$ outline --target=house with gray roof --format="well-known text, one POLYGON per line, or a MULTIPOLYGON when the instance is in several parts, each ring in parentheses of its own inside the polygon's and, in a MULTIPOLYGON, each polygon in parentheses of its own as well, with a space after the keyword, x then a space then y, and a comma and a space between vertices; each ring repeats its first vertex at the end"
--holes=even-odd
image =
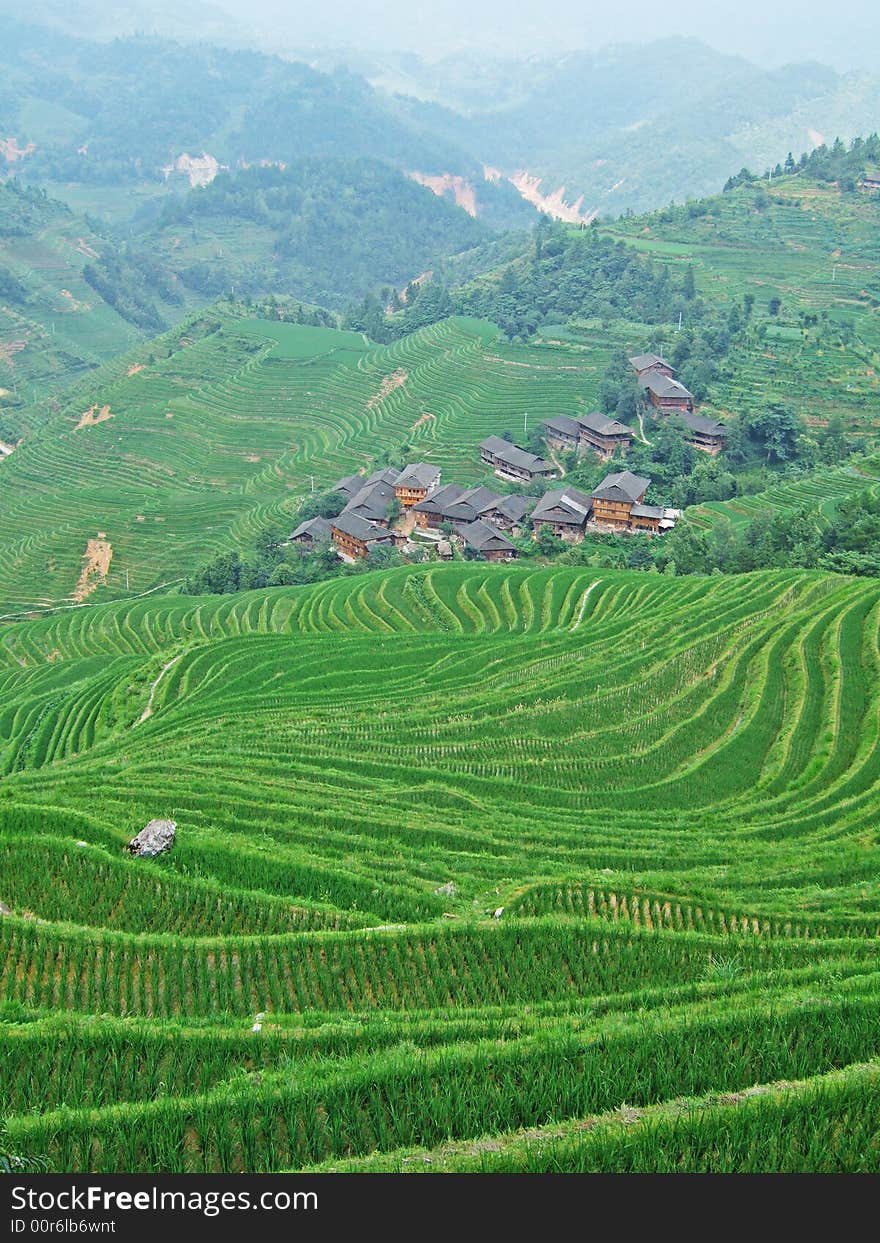
POLYGON ((605 525, 615 529, 629 529, 631 525, 631 512, 634 506, 642 503, 651 481, 647 478, 638 476, 629 471, 608 474, 591 494, 593 521, 600 525, 605 525))
POLYGON ((448 484, 439 488, 422 501, 416 503, 412 508, 416 525, 423 529, 433 529, 438 527, 445 521, 450 520, 449 511, 451 507, 464 493, 465 489, 456 484, 448 484))
POLYGON ((315 517, 304 521, 298 525, 289 538, 289 543, 294 543, 304 546, 312 547, 331 538, 331 523, 328 519, 321 517, 315 517))
POLYGON ((695 400, 693 394, 682 384, 670 376, 658 372, 650 371, 639 377, 638 383, 651 405, 663 412, 676 411, 693 411, 695 400))
POLYGON ((511 494, 506 496, 498 497, 491 501, 479 511, 479 518, 490 523, 502 531, 510 531, 517 535, 527 515, 536 503, 534 498, 511 494))
POLYGON ((493 467, 497 474, 519 481, 532 482, 537 479, 551 477, 557 474, 558 470, 552 463, 497 436, 490 436, 483 441, 480 446, 481 461, 493 467))
POLYGON ((539 500, 531 516, 533 529, 537 532, 540 527, 545 525, 550 526, 556 536, 576 542, 583 538, 585 528, 592 509, 592 501, 589 496, 577 489, 569 487, 554 490, 547 493, 539 500))
POLYGON ((454 530, 465 546, 481 558, 491 562, 510 561, 518 556, 518 549, 504 534, 491 524, 480 520, 455 525, 454 530))
POLYGON ((410 508, 424 499, 438 487, 441 475, 440 467, 427 463, 418 463, 406 466, 397 477, 394 484, 396 496, 402 507, 410 508))
POLYGON ((650 372, 654 372, 671 377, 675 375, 675 369, 660 356, 653 353, 646 353, 629 358, 629 362, 639 378, 650 372))
POLYGON ((331 534, 333 542, 341 556, 349 560, 365 559, 374 547, 394 547, 395 537, 388 529, 366 519, 353 512, 344 511, 331 521, 331 534))

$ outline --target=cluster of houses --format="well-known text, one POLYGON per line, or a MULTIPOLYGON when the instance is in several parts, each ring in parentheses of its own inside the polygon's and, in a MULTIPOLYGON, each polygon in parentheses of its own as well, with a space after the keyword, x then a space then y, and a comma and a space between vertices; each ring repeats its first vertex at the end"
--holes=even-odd
POLYGON ((675 378, 675 369, 660 356, 650 353, 629 358, 629 362, 636 374, 638 384, 648 402, 663 415, 674 415, 687 427, 686 438, 694 447, 716 456, 723 447, 726 435, 726 430, 723 422, 695 414, 695 400, 693 394, 675 378))
MULTIPOLYGON (((400 470, 386 469, 367 477, 356 475, 340 479, 332 489, 345 499, 344 508, 333 518, 314 517, 299 524, 289 541, 309 548, 330 540, 342 558, 351 561, 366 558, 375 547, 405 547, 413 536, 434 541, 439 556, 452 556, 451 543, 442 536, 448 533, 472 555, 490 561, 510 561, 519 553, 513 539, 523 536, 528 520, 535 532, 546 526, 565 541, 580 542, 588 529, 622 532, 637 531, 660 533, 673 527, 679 511, 644 503, 650 480, 625 470, 609 474, 590 495, 571 487, 560 487, 537 497, 497 493, 485 486, 465 488, 453 483, 441 485, 439 467, 421 462, 400 470)), ((499 438, 492 437, 481 446, 481 455, 492 453, 499 476, 511 478, 511 469, 532 471, 531 478, 547 478, 559 469, 499 438)))
MULTIPOLYGON (((627 470, 609 473, 590 494, 562 485, 538 497, 497 493, 485 486, 465 488, 453 483, 442 485, 440 468, 426 462, 378 471, 368 477, 357 474, 338 480, 333 489, 344 503, 334 518, 315 517, 298 525, 289 542, 308 547, 330 540, 341 557, 351 561, 366 558, 375 547, 403 547, 417 537, 433 540, 440 557, 453 556, 449 535, 473 555, 492 561, 512 560, 518 555, 513 539, 523 536, 528 522, 535 533, 547 527, 558 537, 576 543, 588 530, 661 534, 674 526, 680 511, 645 502, 650 480, 627 470)), ((676 416, 685 426, 687 440, 700 450, 716 455, 723 446, 726 434, 724 423, 695 414, 695 397, 675 377, 675 369, 660 356, 648 352, 628 359, 646 400, 659 414, 676 416)), ((583 415, 550 417, 543 423, 547 448, 580 454, 590 451, 605 461, 624 456, 635 438, 632 430, 620 422, 597 411, 583 415)), ((479 445, 480 460, 500 478, 521 485, 547 484, 565 473, 556 461, 550 461, 499 436, 489 436, 479 445)))

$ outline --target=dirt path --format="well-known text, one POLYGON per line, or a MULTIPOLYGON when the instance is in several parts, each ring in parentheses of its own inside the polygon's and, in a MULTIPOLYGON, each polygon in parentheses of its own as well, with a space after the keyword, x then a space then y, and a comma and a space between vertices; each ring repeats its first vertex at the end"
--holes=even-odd
POLYGON ((183 655, 179 653, 164 665, 150 687, 150 691, 147 704, 142 714, 136 723, 139 724, 144 722, 149 719, 152 714, 152 708, 157 687, 164 676, 183 655))
POLYGON ((436 419, 436 415, 426 412, 421 415, 411 427, 410 430, 414 432, 415 431, 428 422, 436 419))
POLYGON ((109 405, 105 405, 99 409, 97 405, 93 405, 81 415, 80 419, 74 430, 80 430, 86 427, 95 426, 114 417, 111 412, 109 405))
POLYGON ((651 442, 645 437, 643 418, 641 412, 638 412, 637 416, 639 427, 640 438, 643 443, 650 446, 651 442))
POLYGON ((106 580, 113 554, 111 544, 99 532, 99 537, 88 540, 84 558, 84 565, 77 585, 72 598, 79 604, 106 580))
POLYGON ((566 474, 565 468, 556 455, 555 449, 551 448, 548 443, 547 448, 548 455, 550 459, 560 472, 560 477, 564 478, 566 474))

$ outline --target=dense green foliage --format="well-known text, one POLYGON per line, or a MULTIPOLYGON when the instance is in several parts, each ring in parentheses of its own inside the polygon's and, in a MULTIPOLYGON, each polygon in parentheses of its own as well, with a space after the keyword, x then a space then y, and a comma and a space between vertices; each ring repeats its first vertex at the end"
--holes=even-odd
MULTIPOLYGON (((789 154, 784 164, 779 164, 765 175, 770 182, 774 176, 802 174, 813 180, 839 184, 844 190, 853 191, 857 189, 862 178, 867 175, 877 178, 880 162, 880 135, 873 133, 866 138, 857 137, 848 145, 838 138, 831 147, 821 144, 808 153, 803 153, 797 161, 789 154)), ((753 183, 760 179, 745 168, 727 180, 724 189, 728 191, 740 185, 753 183)))
POLYGON ((574 232, 544 217, 536 229, 526 255, 502 267, 499 271, 452 289, 438 281, 408 286, 404 308, 386 318, 377 302, 369 299, 348 314, 346 326, 367 332, 378 340, 392 340, 453 314, 472 316, 496 322, 509 339, 529 339, 541 325, 572 319, 632 319, 647 323, 668 322, 682 314, 691 318, 700 315, 701 306, 693 302, 693 288, 672 279, 666 266, 656 267, 631 250, 592 229, 574 232))
POLYGON ((159 222, 164 238, 174 238, 174 249, 166 251, 166 260, 195 291, 214 297, 233 288, 242 293, 291 292, 330 306, 345 304, 351 297, 388 284, 398 288, 445 256, 473 248, 488 238, 488 230, 476 220, 384 164, 367 160, 348 161, 311 159, 280 168, 261 168, 218 176, 210 186, 192 191, 184 200, 167 205, 159 222), (240 230, 255 226, 264 234, 257 257, 228 243, 219 257, 194 258, 205 253, 214 227, 227 231, 230 225, 240 230))

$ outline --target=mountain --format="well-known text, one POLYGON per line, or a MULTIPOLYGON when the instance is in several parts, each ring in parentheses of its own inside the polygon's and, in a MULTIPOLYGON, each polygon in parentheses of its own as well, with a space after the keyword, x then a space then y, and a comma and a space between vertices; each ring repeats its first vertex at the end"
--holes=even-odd
POLYGON ((331 74, 261 54, 200 45, 188 46, 152 37, 136 37, 99 44, 4 20, 0 45, 0 68, 3 72, 0 154, 9 169, 50 188, 77 206, 120 223, 158 211, 155 201, 197 185, 207 184, 221 171, 307 160, 372 159, 424 178, 446 175, 453 200, 455 179, 481 185, 467 200, 467 210, 493 228, 524 227, 536 214, 511 189, 484 182, 479 164, 444 136, 438 136, 380 96, 361 78, 342 68, 331 74))
POLYGON ((241 294, 288 293, 339 310, 383 285, 399 290, 449 257, 487 243, 492 235, 484 223, 378 160, 311 159, 220 175, 210 184, 166 205, 156 230, 142 240, 193 291, 211 297, 235 289, 241 294))
POLYGON ((880 75, 839 72, 814 62, 767 69, 719 52, 694 39, 671 38, 647 44, 613 47, 596 53, 578 52, 550 60, 476 62, 464 56, 429 65, 415 57, 353 58, 353 62, 380 89, 413 97, 403 108, 406 115, 466 149, 476 159, 515 181, 521 193, 551 209, 612 216, 628 210, 641 211, 718 191, 732 167, 770 167, 792 150, 796 156, 838 135, 847 140, 874 128, 880 108, 880 75))

